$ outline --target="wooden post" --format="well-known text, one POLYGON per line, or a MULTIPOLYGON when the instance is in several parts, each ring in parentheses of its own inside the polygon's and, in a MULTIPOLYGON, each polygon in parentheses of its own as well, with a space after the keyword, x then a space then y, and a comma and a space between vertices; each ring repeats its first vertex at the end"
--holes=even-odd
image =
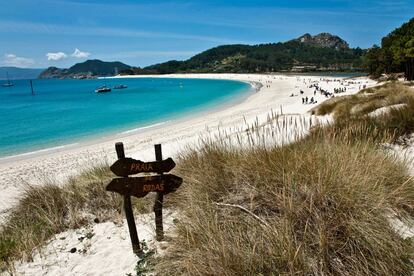
MULTIPOLYGON (((131 202, 131 197, 128 193, 128 195, 124 195, 124 200, 123 204, 124 210, 128 225, 131 240, 133 251, 134 253, 138 255, 142 253, 142 251, 140 247, 139 240, 136 228, 131 202)), ((122 159, 126 157, 125 156, 124 147, 122 142, 115 143, 115 147, 118 159, 122 159)))
MULTIPOLYGON (((162 215, 163 198, 164 194, 161 192, 157 192, 157 193, 153 209, 155 214, 156 234, 156 240, 161 242, 164 238, 163 224, 162 215)), ((155 150, 156 161, 162 161, 162 153, 161 144, 156 144, 155 146, 154 144, 155 150)), ((163 173, 161 172, 157 172, 161 174, 163 173)))
POLYGON ((34 95, 34 91, 33 87, 32 80, 30 80, 31 92, 32 95, 34 95))

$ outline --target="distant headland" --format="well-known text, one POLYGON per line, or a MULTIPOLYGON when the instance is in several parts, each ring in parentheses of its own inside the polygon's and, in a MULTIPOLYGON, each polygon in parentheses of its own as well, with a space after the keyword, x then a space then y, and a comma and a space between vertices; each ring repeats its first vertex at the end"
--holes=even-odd
POLYGON ((96 60, 88 60, 82 63, 78 63, 67 69, 62 69, 55 67, 50 67, 40 73, 39 78, 41 79, 56 78, 61 79, 66 78, 85 79, 94 78, 102 76, 108 76, 117 75, 119 71, 123 71, 132 67, 130 66, 118 61, 114 62, 105 62, 100 60, 94 59, 96 60))

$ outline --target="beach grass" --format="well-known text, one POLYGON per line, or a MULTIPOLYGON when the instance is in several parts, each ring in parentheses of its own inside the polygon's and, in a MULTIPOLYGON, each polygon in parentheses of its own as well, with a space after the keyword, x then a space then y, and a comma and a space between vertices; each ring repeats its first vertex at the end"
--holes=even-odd
POLYGON ((361 140, 369 138, 380 142, 387 139, 393 142, 399 142, 414 131, 414 91, 409 85, 396 82, 392 82, 381 86, 365 89, 354 95, 334 98, 323 103, 312 111, 318 115, 325 115, 330 114, 335 118, 335 123, 330 125, 331 132, 335 133, 343 129, 349 130, 364 129, 365 133, 360 132, 360 137, 353 137, 354 139, 361 140))
POLYGON ((404 240, 390 224, 390 217, 397 217, 404 220, 410 220, 414 209, 414 183, 402 163, 380 152, 374 144, 362 142, 352 143, 337 137, 329 140, 309 139, 287 146, 270 149, 257 147, 249 150, 214 144, 207 145, 201 150, 191 152, 181 160, 178 173, 184 177, 186 183, 178 193, 176 203, 183 216, 177 227, 177 237, 172 241, 169 252, 158 263, 157 267, 159 275, 254 275, 410 275, 412 251, 410 240, 404 240))
POLYGON ((401 104, 408 104, 414 99, 413 90, 409 85, 398 82, 391 82, 382 85, 361 90, 361 91, 354 95, 335 97, 330 99, 317 106, 313 110, 316 115, 322 115, 333 114, 336 119, 346 119, 354 117, 360 117, 364 115, 367 115, 371 112, 379 108, 401 104))
MULTIPOLYGON (((122 197, 117 194, 107 192, 104 186, 114 177, 107 164, 84 171, 81 175, 71 178, 65 186, 58 186, 53 180, 45 179, 45 184, 40 186, 25 185, 25 189, 21 196, 18 204, 10 212, 0 230, 0 270, 13 270, 13 261, 17 259, 31 260, 33 254, 43 246, 54 235, 69 229, 75 229, 93 223, 111 221, 121 224, 123 220, 122 209, 122 197)), ((147 202, 153 198, 148 196, 145 200, 132 200, 133 206, 136 213, 149 213, 152 205, 147 202)))

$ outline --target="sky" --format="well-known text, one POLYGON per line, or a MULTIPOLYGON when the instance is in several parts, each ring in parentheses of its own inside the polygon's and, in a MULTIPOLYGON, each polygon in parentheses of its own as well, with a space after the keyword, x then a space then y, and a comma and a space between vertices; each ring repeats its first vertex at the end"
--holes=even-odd
POLYGON ((414 16, 414 0, 299 0, 293 1, 247 0, 197 0, 193 1, 175 0, 148 1, 118 0, 0 0, 0 66, 13 66, 27 68, 45 68, 51 66, 66 68, 89 59, 100 59, 106 61, 121 61, 129 65, 142 67, 170 60, 185 60, 198 53, 213 47, 225 44, 255 44, 287 41, 307 33, 314 35, 323 32, 328 32, 339 36, 348 42, 351 47, 369 48, 374 44, 380 44, 381 38, 414 16))

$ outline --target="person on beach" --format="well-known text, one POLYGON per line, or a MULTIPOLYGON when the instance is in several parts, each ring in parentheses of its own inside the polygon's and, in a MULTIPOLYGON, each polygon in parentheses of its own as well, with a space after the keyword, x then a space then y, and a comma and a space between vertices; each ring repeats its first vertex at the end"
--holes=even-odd
POLYGON ((305 100, 302 96, 302 104, 305 104, 305 100))
POLYGON ((305 98, 305 103, 308 104, 308 97, 305 98))

